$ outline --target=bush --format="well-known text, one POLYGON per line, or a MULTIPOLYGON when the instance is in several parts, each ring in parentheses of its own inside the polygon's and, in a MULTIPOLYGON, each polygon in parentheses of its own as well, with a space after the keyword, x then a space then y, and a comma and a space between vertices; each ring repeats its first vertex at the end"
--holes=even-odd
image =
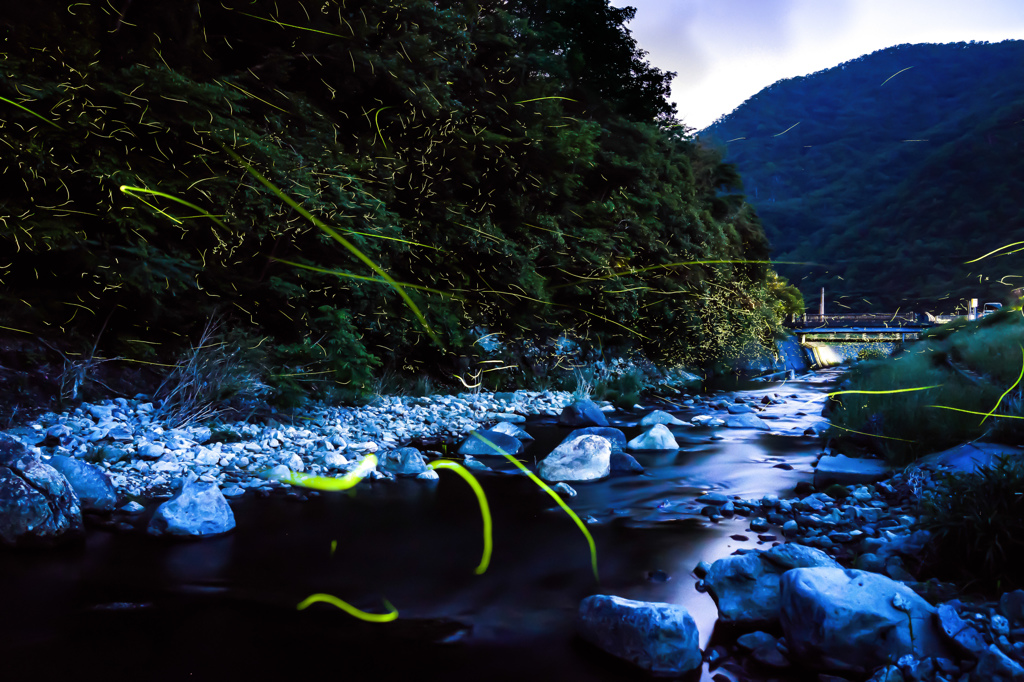
POLYGON ((925 495, 922 501, 922 527, 933 532, 933 541, 926 551, 924 568, 939 578, 957 581, 983 590, 999 592, 1024 587, 1020 567, 1024 559, 1024 462, 1018 457, 1003 456, 990 466, 978 468, 972 473, 949 474, 942 478, 934 491, 925 495))

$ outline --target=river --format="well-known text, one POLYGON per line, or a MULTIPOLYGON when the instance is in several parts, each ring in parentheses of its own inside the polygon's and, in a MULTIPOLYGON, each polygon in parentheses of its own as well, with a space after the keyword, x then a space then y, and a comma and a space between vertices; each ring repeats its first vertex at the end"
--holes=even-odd
MULTIPOLYGON (((753 384, 722 395, 752 400, 777 393, 788 402, 769 408, 771 432, 718 428, 673 429, 682 449, 668 454, 633 453, 647 471, 644 475, 617 475, 599 482, 572 484, 579 494, 568 502, 580 516, 598 520, 588 525, 597 545, 601 583, 594 581, 586 539, 569 517, 526 477, 499 473, 480 476, 494 516, 494 555, 485 575, 473 575, 482 549, 481 522, 476 499, 462 480, 444 471, 437 483, 409 480, 366 482, 350 493, 248 495, 232 502, 238 529, 227 536, 188 543, 166 543, 134 530, 90 527, 84 547, 0 554, 0 644, 5 680, 69 674, 107 680, 200 680, 320 677, 335 679, 554 680, 647 679, 643 674, 579 641, 572 633, 580 599, 595 592, 685 605, 699 625, 702 649, 711 641, 717 611, 710 596, 696 591, 691 571, 700 559, 712 562, 741 548, 769 547, 739 516, 714 523, 701 516, 695 498, 707 490, 753 499, 769 494, 792 498, 797 481, 810 481, 821 441, 802 432, 818 421, 826 390, 840 370, 825 370, 787 383, 753 384), (400 610, 397 622, 363 623, 324 603, 299 612, 295 605, 311 593, 330 593, 366 611, 384 612, 384 598, 400 610)), ((536 438, 523 457, 541 460, 568 432, 551 418, 533 418, 524 427, 536 438)), ((631 438, 639 433, 637 413, 618 412, 612 421, 631 438)), ((685 420, 696 412, 682 408, 672 413, 685 420)), ((713 679, 705 664, 700 680, 713 679)))

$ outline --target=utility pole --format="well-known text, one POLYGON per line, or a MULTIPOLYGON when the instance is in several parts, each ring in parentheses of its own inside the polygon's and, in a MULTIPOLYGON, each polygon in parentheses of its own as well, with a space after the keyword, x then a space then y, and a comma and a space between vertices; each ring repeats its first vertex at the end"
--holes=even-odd
POLYGON ((819 308, 819 315, 824 316, 825 314, 825 305, 824 290, 824 286, 821 289, 821 294, 819 308))

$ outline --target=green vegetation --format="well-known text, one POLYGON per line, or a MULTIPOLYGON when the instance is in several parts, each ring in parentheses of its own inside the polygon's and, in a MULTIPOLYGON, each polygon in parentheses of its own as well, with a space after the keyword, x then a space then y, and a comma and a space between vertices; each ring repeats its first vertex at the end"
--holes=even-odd
POLYGON ((1019 306, 973 321, 960 320, 935 328, 893 358, 863 362, 850 370, 848 392, 833 396, 830 435, 836 438, 840 448, 850 451, 873 451, 895 463, 903 465, 921 456, 982 437, 997 442, 1019 443, 1024 431, 1024 402, 1019 382, 1024 364, 1024 320, 1019 306), (930 386, 927 390, 905 390, 930 386))
POLYGON ((701 142, 727 150, 726 160, 740 169, 749 201, 757 208, 778 261, 816 262, 817 266, 780 265, 778 269, 813 299, 824 286, 830 312, 952 311, 967 298, 1002 302, 1011 290, 1022 285, 1018 268, 1008 267, 1005 257, 966 263, 992 250, 994 234, 1019 238, 1024 222, 1024 177, 1018 174, 1024 101, 1024 40, 995 43, 899 45, 805 76, 774 83, 699 134, 701 142))
POLYGON ((233 335, 224 352, 254 357, 266 399, 288 404, 310 396, 334 400, 369 393, 383 372, 493 389, 531 385, 538 378, 530 345, 565 333, 590 348, 635 348, 660 365, 695 367, 737 357, 772 339, 798 295, 772 274, 760 221, 740 194, 737 172, 692 138, 665 98, 672 75, 649 66, 624 25, 633 13, 598 0, 442 2, 374 0, 280 3, 128 3, 119 13, 98 0, 67 7, 23 2, 0 18, 4 77, 0 83, 0 180, 7 189, 0 217, 0 326, 9 334, 41 338, 59 349, 90 347, 104 330, 96 359, 171 364, 196 345, 208 321, 218 315, 233 335), (484 372, 471 330, 481 327, 505 343, 504 370, 484 372))
POLYGON ((998 593, 1024 587, 1019 568, 1024 558, 1024 462, 1018 457, 1001 457, 991 466, 979 468, 971 473, 946 474, 934 491, 925 495, 922 502, 924 516, 922 526, 934 533, 925 558, 925 568, 938 578, 954 580, 984 590, 998 593))

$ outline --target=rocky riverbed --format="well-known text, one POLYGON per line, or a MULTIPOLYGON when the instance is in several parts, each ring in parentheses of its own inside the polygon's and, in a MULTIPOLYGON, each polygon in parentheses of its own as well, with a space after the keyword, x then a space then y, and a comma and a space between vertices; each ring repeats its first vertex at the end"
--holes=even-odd
MULTIPOLYGON (((81 405, 62 414, 47 414, 0 437, 0 538, 7 544, 56 544, 83 534, 81 509, 87 522, 113 530, 137 531, 131 517, 162 502, 147 524, 150 535, 221 536, 235 526, 229 501, 280 493, 306 500, 318 493, 302 490, 284 493, 296 472, 333 478, 355 475, 387 484, 401 477, 428 488, 437 477, 425 464, 440 457, 453 457, 472 470, 514 472, 470 434, 475 431, 514 455, 529 436, 516 425, 543 417, 583 431, 564 431, 563 443, 535 467, 568 499, 590 480, 643 474, 643 464, 698 442, 722 442, 727 431, 815 436, 823 422, 787 422, 788 415, 820 410, 820 404, 789 404, 799 396, 769 389, 752 394, 681 395, 672 403, 621 413, 607 404, 579 402, 566 392, 526 392, 420 397, 383 397, 365 408, 313 407, 252 422, 218 422, 174 428, 145 396, 81 405), (622 425, 639 432, 627 440, 622 425)), ((814 482, 799 481, 792 497, 774 494, 752 499, 711 490, 695 491, 683 503, 667 500, 652 511, 659 522, 672 516, 743 529, 731 537, 740 544, 755 541, 767 549, 740 548, 732 555, 694 567, 695 588, 714 597, 719 621, 712 641, 701 652, 693 620, 682 606, 607 597, 580 605, 580 633, 599 647, 650 671, 678 665, 710 679, 928 680, 964 682, 1024 678, 1024 592, 1008 593, 998 602, 965 599, 950 585, 914 578, 928 532, 915 529, 918 496, 932 485, 942 461, 904 472, 888 472, 876 462, 851 464, 822 449, 814 482)), ((593 509, 586 521, 602 525, 625 510, 593 509)))

